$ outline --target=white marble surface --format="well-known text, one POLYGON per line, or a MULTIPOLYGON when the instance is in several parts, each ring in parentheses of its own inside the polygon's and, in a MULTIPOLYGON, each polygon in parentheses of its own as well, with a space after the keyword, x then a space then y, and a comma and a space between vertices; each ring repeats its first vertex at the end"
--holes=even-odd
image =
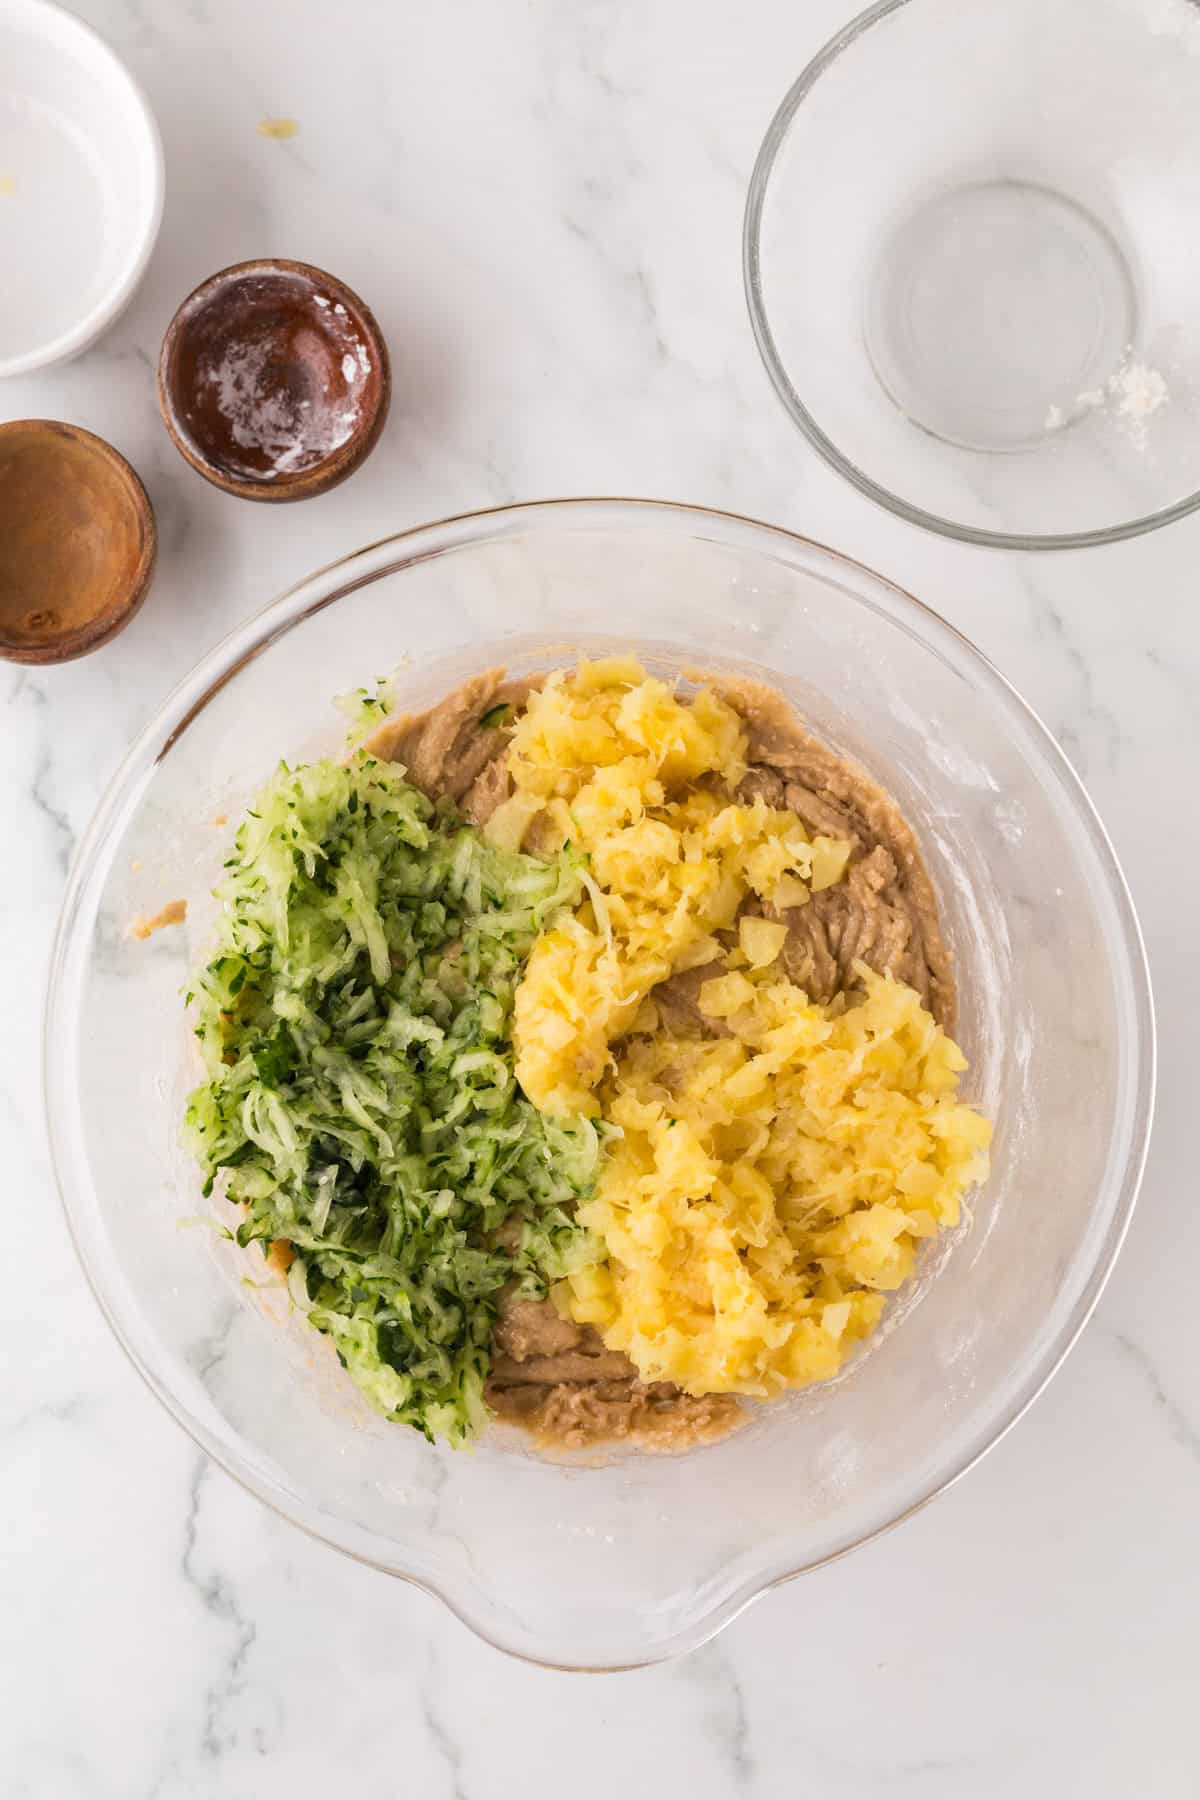
POLYGON ((145 476, 163 528, 160 573, 144 612, 119 642, 57 671, 0 673, 0 815, 6 846, 0 964, 0 1128, 8 1215, 0 1306, 5 1378, 0 1396, 0 1790, 14 1800, 272 1800, 334 1791, 494 1800, 513 1794, 720 1796, 980 1800, 1015 1794, 1177 1800, 1200 1793, 1196 1722, 1200 1420, 1194 1129, 1200 628, 1195 600, 1200 518, 1109 551, 1020 560, 938 542, 873 509, 805 453, 770 392, 744 317, 738 256, 742 198, 759 137, 786 81, 843 15, 844 0, 505 0, 86 0, 81 9, 132 63, 158 108, 169 162, 166 220, 157 256, 133 308, 99 347, 74 366, 0 386, 0 418, 49 414, 110 437, 145 476), (1027 1419, 954 1491, 882 1542, 761 1602, 705 1651, 660 1670, 589 1680, 529 1670, 481 1646, 435 1603, 312 1544, 208 1467, 132 1374, 84 1288, 54 1195, 41 1121, 36 1048, 46 952, 71 849, 123 747, 166 690, 228 626, 313 567, 404 524, 506 500, 572 492, 648 494, 714 503, 799 527, 889 572, 976 638, 1048 720, 1088 782, 1131 877, 1157 981, 1163 1063, 1159 1121, 1142 1203, 1119 1269, 1079 1347, 1027 1419), (380 450, 348 487, 301 508, 251 508, 208 489, 176 456, 158 422, 151 375, 160 335, 177 300, 213 268, 256 253, 305 257, 336 269, 372 302, 395 350, 396 404, 380 450), (302 131, 288 144, 255 135, 262 115, 294 115, 302 131))

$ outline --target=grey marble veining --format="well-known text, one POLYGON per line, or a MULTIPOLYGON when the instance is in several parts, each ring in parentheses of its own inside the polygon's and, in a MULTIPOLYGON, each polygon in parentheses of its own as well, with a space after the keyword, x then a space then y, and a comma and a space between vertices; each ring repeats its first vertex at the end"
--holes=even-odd
POLYGON ((0 1115, 7 1197, 0 1403, 0 1789, 14 1800, 287 1800, 329 1792, 504 1800, 516 1792, 602 1800, 619 1787, 672 1800, 999 1800, 1012 1794, 1186 1800, 1200 1791, 1195 1715, 1200 1494, 1194 1028, 1200 997, 1191 918, 1200 866, 1194 790, 1200 759, 1199 519, 1114 549, 1023 560, 936 541, 875 510, 806 453, 767 386, 743 311, 738 243, 745 185, 763 127, 789 78, 848 9, 840 0, 557 4, 364 0, 333 10, 312 0, 75 0, 130 61, 158 109, 168 152, 168 201, 161 245, 134 305, 103 342, 75 365, 0 385, 0 417, 59 416, 113 440, 146 478, 163 533, 160 572, 144 612, 100 655, 60 670, 0 673, 4 895, 0 1115), (311 1543, 209 1467, 145 1391, 112 1340, 78 1270, 54 1194, 41 1121, 37 1046, 45 965, 67 861, 122 750, 167 690, 224 631, 312 568, 400 526, 485 504, 562 492, 651 494, 726 506, 790 524, 878 566, 973 636, 1037 708, 1083 773, 1132 880, 1157 980, 1163 1062, 1159 1124, 1138 1218, 1096 1319, 1045 1397, 969 1479, 885 1540, 768 1598, 686 1662, 588 1681, 525 1668, 477 1643, 441 1606, 311 1543), (183 293, 221 264, 260 253, 324 262, 360 289, 378 313, 395 354, 396 396, 388 432, 365 470, 334 494, 301 508, 245 507, 205 486, 176 456, 157 421, 151 376, 162 330, 183 293), (285 144, 256 136, 263 114, 294 115, 301 135, 285 144))

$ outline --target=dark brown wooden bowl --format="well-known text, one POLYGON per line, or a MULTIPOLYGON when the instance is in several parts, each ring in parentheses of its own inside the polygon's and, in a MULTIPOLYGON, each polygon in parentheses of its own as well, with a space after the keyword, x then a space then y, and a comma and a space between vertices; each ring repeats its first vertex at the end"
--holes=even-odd
POLYGON ((19 420, 0 425, 0 657, 23 664, 51 664, 82 656, 115 636, 136 613, 148 589, 155 564, 158 537, 152 507, 139 478, 122 456, 104 441, 75 425, 45 420, 19 420))
POLYGON ((388 349, 373 314, 361 299, 335 277, 304 263, 274 259, 240 263, 211 276, 183 302, 165 334, 159 363, 158 390, 161 412, 173 442, 195 470, 224 491, 242 498, 275 503, 304 499, 328 491, 355 471, 378 442, 390 404, 391 376, 388 349))

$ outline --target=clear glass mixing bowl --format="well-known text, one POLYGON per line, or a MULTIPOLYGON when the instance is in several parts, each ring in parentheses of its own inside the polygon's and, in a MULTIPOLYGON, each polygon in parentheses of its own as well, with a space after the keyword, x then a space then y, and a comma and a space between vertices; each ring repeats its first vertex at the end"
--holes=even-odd
POLYGON ((782 530, 700 509, 628 501, 571 501, 507 509, 428 526, 373 545, 317 574, 230 635, 175 692, 128 754, 82 846, 70 882, 54 956, 47 1019, 47 1089, 53 1152, 71 1227, 98 1299, 138 1370, 194 1439, 249 1489, 329 1544, 435 1592, 484 1638, 545 1664, 605 1669, 647 1662, 699 1644, 765 1589, 868 1540, 946 1487, 1007 1429, 1056 1367, 1096 1300, 1129 1219, 1146 1145, 1152 1097, 1153 1025, 1145 962, 1130 901, 1104 832, 1071 769, 1038 721, 978 651, 929 610, 868 569, 782 530), (537 670, 585 651, 632 647, 662 672, 697 666, 762 673, 786 692, 828 742, 861 760, 898 798, 920 833, 957 958, 971 1089, 997 1121, 993 1176, 975 1198, 973 1219, 892 1305, 889 1331, 839 1379, 766 1409, 739 1435, 679 1459, 616 1455, 601 1466, 555 1465, 502 1438, 453 1454, 373 1416, 344 1379, 325 1343, 287 1312, 284 1292, 209 1232, 180 1228, 204 1209, 178 1130, 182 1097, 196 1075, 180 991, 207 942, 224 843, 236 814, 279 759, 341 748, 344 726, 329 699, 400 666, 401 703, 422 705, 489 662, 537 670), (187 925, 131 942, 128 920, 180 895, 190 901, 187 925))
POLYGON ((820 453, 863 492, 916 524, 971 542, 1035 549, 1109 542, 1169 522, 1200 506, 1200 257, 1194 224, 1200 193, 1200 4, 1195 0, 878 0, 836 34, 793 83, 770 125, 751 180, 744 227, 745 282, 752 323, 769 375, 792 418, 820 453))

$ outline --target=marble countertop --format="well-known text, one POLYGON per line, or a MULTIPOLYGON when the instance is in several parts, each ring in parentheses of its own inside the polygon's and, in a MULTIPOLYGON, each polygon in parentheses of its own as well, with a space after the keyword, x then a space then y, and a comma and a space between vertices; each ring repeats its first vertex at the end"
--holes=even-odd
POLYGON ((1197 1509, 1200 1505, 1200 1316, 1190 1284, 1200 1231, 1186 1127, 1195 1110, 1195 773, 1200 764, 1200 517, 1109 550, 1027 558, 979 552, 919 534, 856 495, 804 449, 769 389, 745 318, 738 251, 743 194, 760 136, 786 82, 843 16, 847 0, 661 0, 355 1, 332 9, 313 0, 76 0, 146 84, 165 133, 169 190, 161 244, 131 311, 83 361, 0 387, 0 416, 71 419, 111 439, 145 476, 161 525, 161 566, 149 603, 125 635, 92 658, 57 670, 0 672, 5 860, 0 1107, 12 1282, 0 1283, 5 1380, 0 1391, 0 1753, 9 1800, 286 1800, 327 1792, 502 1800, 514 1792, 600 1800, 616 1782, 669 1797, 978 1800, 1007 1795, 1178 1800, 1200 1793, 1197 1509), (804 530, 888 572, 972 636, 1041 712, 1087 781, 1131 879, 1156 977, 1163 1059, 1159 1119, 1141 1205, 1119 1267, 1087 1332, 1045 1395, 978 1470, 921 1515, 873 1546, 762 1601, 702 1652, 652 1671, 588 1680, 525 1668, 478 1643, 435 1602, 310 1543, 208 1465, 140 1384, 86 1292, 55 1197, 41 1119, 37 1049, 46 955, 70 853, 124 747, 167 690, 229 626, 314 567, 407 523, 518 498, 612 492, 685 499, 747 512, 804 530), (379 451, 348 486, 299 508, 253 508, 210 489, 177 457, 158 421, 152 377, 159 338, 178 299, 216 267, 261 253, 307 258, 336 270, 371 302, 394 349, 396 404, 379 451), (283 143, 256 134, 263 115, 294 116, 300 135, 283 143))

